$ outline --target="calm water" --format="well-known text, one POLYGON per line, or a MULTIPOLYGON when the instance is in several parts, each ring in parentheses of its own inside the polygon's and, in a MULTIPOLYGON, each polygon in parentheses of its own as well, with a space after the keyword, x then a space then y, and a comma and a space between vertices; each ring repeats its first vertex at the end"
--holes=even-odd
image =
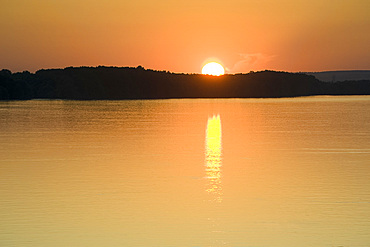
POLYGON ((35 247, 64 246, 134 246, 199 246, 262 247, 370 247, 370 97, 311 97, 294 99, 243 99, 209 100, 204 99, 141 101, 48 101, 0 102, 0 246, 30 246, 35 247))

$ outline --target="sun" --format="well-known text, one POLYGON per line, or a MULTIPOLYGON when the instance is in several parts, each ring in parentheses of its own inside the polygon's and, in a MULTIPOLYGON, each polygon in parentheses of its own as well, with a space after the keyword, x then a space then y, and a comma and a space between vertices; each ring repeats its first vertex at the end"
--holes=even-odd
POLYGON ((216 62, 210 62, 203 66, 202 70, 202 74, 206 75, 210 75, 217 76, 224 75, 225 71, 224 67, 220 64, 216 62))

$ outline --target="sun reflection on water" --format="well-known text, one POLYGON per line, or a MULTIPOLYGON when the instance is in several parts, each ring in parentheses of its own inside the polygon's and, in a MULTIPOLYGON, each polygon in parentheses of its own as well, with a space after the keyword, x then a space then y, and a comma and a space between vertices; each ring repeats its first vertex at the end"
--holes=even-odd
POLYGON ((222 200, 221 172, 222 162, 222 137, 221 122, 220 115, 214 115, 208 118, 207 127, 206 129, 205 152, 206 179, 208 180, 208 183, 206 191, 215 196, 215 201, 221 202, 222 200))

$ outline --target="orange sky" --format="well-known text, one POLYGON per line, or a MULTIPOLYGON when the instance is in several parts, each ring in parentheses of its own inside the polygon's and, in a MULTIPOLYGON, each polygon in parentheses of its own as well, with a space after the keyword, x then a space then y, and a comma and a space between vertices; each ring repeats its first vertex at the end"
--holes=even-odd
POLYGON ((370 0, 231 0, 179 1, 157 0, 0 0, 1 5, 0 12, 0 69, 7 68, 14 72, 26 70, 33 71, 43 68, 61 68, 69 66, 89 66, 106 65, 135 67, 141 65, 146 68, 189 73, 200 73, 203 63, 213 57, 226 67, 227 73, 247 72, 267 69, 291 71, 313 71, 359 69, 370 69, 370 0))

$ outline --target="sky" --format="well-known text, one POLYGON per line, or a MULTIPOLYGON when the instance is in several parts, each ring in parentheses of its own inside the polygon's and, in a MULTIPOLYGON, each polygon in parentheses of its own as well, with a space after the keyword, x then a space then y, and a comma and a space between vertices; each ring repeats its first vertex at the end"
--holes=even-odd
POLYGON ((173 1, 167 0, 4 0, 0 0, 0 69, 8 69, 14 72, 27 70, 31 72, 44 68, 62 68, 70 66, 112 66, 135 67, 140 65, 148 69, 163 70, 181 73, 200 73, 203 65, 210 60, 220 62, 225 68, 227 73, 243 73, 268 69, 281 71, 298 72, 337 70, 353 70, 370 69, 370 0, 364 0, 200 0, 173 1))

